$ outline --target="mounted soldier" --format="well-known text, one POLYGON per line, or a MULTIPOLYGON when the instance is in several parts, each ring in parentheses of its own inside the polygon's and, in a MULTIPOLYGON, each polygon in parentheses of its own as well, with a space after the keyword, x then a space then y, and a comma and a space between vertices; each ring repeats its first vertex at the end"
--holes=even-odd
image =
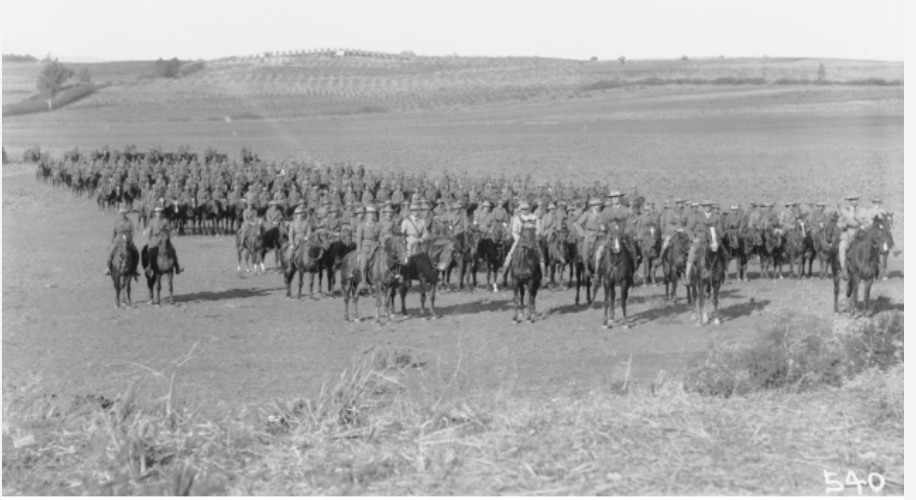
POLYGON ((378 248, 380 243, 381 227, 377 221, 377 209, 374 204, 368 204, 365 210, 365 220, 357 227, 355 237, 355 242, 357 246, 357 253, 361 278, 359 285, 359 290, 363 290, 368 288, 367 271, 369 263, 373 255, 378 248))
POLYGON ((134 226, 129 217, 129 210, 126 205, 122 203, 119 208, 119 217, 114 226, 111 246, 106 263, 104 274, 109 276, 112 262, 119 243, 119 238, 124 238, 129 252, 133 255, 134 269, 131 270, 133 276, 139 276, 136 269, 136 265, 139 261, 139 252, 133 242, 134 226))
POLYGON ((691 244, 688 252, 686 272, 685 276, 689 279, 693 264, 696 258, 697 249, 701 238, 705 237, 706 232, 708 227, 719 227, 719 215, 712 211, 712 203, 708 201, 702 202, 703 211, 693 212, 686 218, 686 231, 691 240, 691 244))
POLYGON ((276 200, 270 200, 269 204, 269 208, 265 216, 266 221, 268 229, 274 227, 280 226, 284 222, 284 217, 283 213, 280 209, 276 200))
POLYGON ((589 210, 581 214, 574 224, 574 227, 582 242, 581 246, 584 266, 587 274, 591 274, 588 264, 588 260, 595 255, 595 271, 597 271, 600 255, 596 250, 596 241, 601 231, 601 223, 602 217, 599 211, 602 204, 599 198, 593 198, 588 202, 589 210))
MULTIPOLYGON (((616 225, 623 234, 626 234, 627 222, 630 217, 630 211, 620 203, 624 193, 614 190, 608 196, 609 204, 600 212, 599 225, 601 233, 606 233, 612 225, 616 225)), ((634 269, 637 255, 634 243, 632 238, 621 239, 634 261, 633 264, 634 269)), ((602 240, 599 245, 595 254, 595 268, 597 271, 600 258, 605 248, 605 241, 602 240)))
POLYGON ((294 220, 289 226, 288 235, 289 233, 289 242, 286 252, 286 262, 290 262, 292 257, 303 241, 307 241, 313 230, 313 223, 307 216, 307 210, 304 205, 298 205, 294 212, 294 220))
MULTIPOLYGON (((162 217, 164 208, 159 204, 154 211, 154 217, 150 222, 147 230, 149 237, 147 246, 148 252, 148 263, 156 262, 160 248, 170 236, 171 226, 168 220, 162 217)), ((173 256, 176 274, 181 274, 184 270, 179 264, 176 251, 173 256)), ((147 276, 151 276, 153 272, 152 267, 145 269, 147 276)))
POLYGON ((535 241, 531 242, 533 246, 537 251, 541 270, 541 277, 546 279, 547 275, 545 261, 542 249, 538 241, 542 234, 541 222, 538 217, 530 212, 530 207, 529 203, 525 201, 521 201, 518 207, 518 214, 512 218, 510 225, 510 233, 513 240, 513 243, 507 254, 504 266, 504 282, 506 281, 505 274, 509 272, 511 261, 520 241, 523 228, 530 228, 535 230, 535 241))
POLYGON ((413 255, 417 253, 418 245, 422 242, 427 240, 429 236, 428 233, 427 222, 419 216, 420 209, 420 205, 416 203, 410 204, 410 213, 409 217, 403 220, 400 227, 400 232, 406 236, 407 248, 408 255, 413 255))
POLYGON ((853 241, 859 229, 870 225, 871 221, 868 213, 865 209, 858 207, 858 203, 860 196, 852 194, 846 197, 848 204, 840 209, 840 215, 837 224, 838 228, 842 231, 840 238, 838 259, 839 258, 841 267, 843 280, 847 280, 848 276, 846 262, 846 252, 853 241))

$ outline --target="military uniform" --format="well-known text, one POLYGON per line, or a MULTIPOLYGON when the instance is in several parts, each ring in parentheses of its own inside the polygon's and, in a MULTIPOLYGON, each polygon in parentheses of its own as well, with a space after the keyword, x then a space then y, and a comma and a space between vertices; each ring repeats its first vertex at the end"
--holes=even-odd
POLYGON ((268 226, 271 227, 279 226, 282 221, 283 223, 284 217, 283 212, 279 209, 276 203, 272 203, 265 216, 268 226))
MULTIPOLYGON (((591 202, 589 210, 581 214, 575 222, 573 226, 583 243, 582 245, 583 255, 587 257, 596 254, 595 267, 597 271, 598 263, 598 253, 594 252, 595 242, 602 229, 602 215, 597 209, 600 204, 597 200, 591 202)), ((586 265, 586 270, 588 273, 588 266, 586 265)))
POLYGON ((410 216, 402 221, 400 229, 402 234, 406 236, 408 254, 413 255, 417 253, 417 249, 420 242, 425 241, 428 237, 427 222, 423 219, 416 215, 416 207, 412 205, 410 216))
POLYGON ((688 253, 686 275, 689 279, 691 269, 696 258, 696 253, 700 239, 704 237, 709 227, 717 228, 721 225, 720 215, 710 210, 707 212, 694 212, 689 215, 686 222, 686 232, 691 238, 691 244, 688 253))
MULTIPOLYGON (((149 234, 149 238, 147 246, 148 251, 149 263, 151 264, 156 261, 160 247, 165 245, 166 241, 170 239, 171 225, 167 219, 157 216, 150 221, 148 229, 149 234)), ((183 270, 178 261, 177 252, 174 252, 172 256, 175 262, 176 274, 180 274, 183 270)), ((146 272, 151 272, 148 268, 146 272)))
POLYGON ((527 202, 522 202, 519 207, 519 214, 512 218, 510 225, 510 231, 513 243, 509 250, 504 264, 505 272, 507 273, 520 240, 523 228, 533 228, 535 231, 535 236, 534 247, 537 251, 541 270, 542 279, 546 277, 545 261, 541 246, 538 242, 542 232, 541 222, 537 215, 530 213, 523 213, 531 209, 527 202))
MULTIPOLYGON (((121 237, 125 239, 128 251, 132 253, 134 257, 134 268, 131 270, 133 275, 137 275, 136 266, 138 262, 139 253, 133 242, 134 226, 131 220, 126 216, 116 221, 113 231, 112 242, 105 268, 105 275, 109 274, 110 269, 114 255, 114 253, 118 246, 118 242, 121 237)), ((122 213, 126 214, 127 210, 122 208, 122 213)))
POLYGON ((373 220, 366 220, 357 227, 355 238, 361 276, 360 284, 364 287, 367 283, 367 272, 369 261, 379 246, 381 234, 381 225, 373 220))
MULTIPOLYGON (((846 274, 846 253, 858 230, 862 227, 866 227, 870 222, 868 211, 862 208, 849 204, 841 209, 837 225, 842 232, 840 237, 839 250, 839 256, 841 267, 845 278, 846 274)), ((846 199, 850 201, 858 200, 858 197, 851 196, 846 199)))

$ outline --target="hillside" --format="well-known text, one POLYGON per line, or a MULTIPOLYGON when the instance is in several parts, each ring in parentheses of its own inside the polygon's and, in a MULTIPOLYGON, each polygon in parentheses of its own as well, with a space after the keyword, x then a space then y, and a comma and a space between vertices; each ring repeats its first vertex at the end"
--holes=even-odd
MULTIPOLYGON (((176 80, 149 79, 154 61, 135 61, 70 65, 76 69, 88 67, 95 81, 114 84, 62 111, 107 121, 182 121, 275 118, 438 109, 572 98, 615 87, 678 84, 702 85, 717 84, 792 84, 816 82, 819 65, 824 64, 829 83, 860 85, 903 81, 903 63, 889 62, 806 59, 722 59, 627 61, 580 61, 540 58, 412 57, 354 52, 343 55, 303 52, 208 61, 202 69, 176 80)), ((34 92, 34 82, 40 65, 14 62, 3 66, 3 104, 23 99, 34 92)))

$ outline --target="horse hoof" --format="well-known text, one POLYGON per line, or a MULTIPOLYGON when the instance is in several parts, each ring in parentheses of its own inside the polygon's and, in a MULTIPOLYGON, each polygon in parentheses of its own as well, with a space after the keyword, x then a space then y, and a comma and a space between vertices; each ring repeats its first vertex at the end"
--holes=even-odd
POLYGON ((628 325, 630 324, 624 323, 621 328, 625 330, 629 330, 630 326, 628 325))
POLYGON ((886 281, 888 280, 888 276, 884 276, 883 278, 882 276, 882 281, 886 281))
POLYGON ((721 320, 719 318, 715 318, 713 321, 714 326, 715 325, 719 325, 721 324, 721 320))

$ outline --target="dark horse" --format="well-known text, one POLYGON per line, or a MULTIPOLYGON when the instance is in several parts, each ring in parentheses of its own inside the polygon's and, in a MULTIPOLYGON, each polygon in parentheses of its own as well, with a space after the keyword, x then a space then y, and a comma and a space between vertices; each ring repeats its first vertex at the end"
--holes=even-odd
POLYGON ((402 236, 396 235, 386 239, 383 244, 376 249, 370 258, 367 268, 367 276, 362 276, 358 263, 358 255, 356 251, 352 251, 345 256, 341 264, 341 285, 345 308, 345 320, 349 322, 349 303, 352 296, 354 304, 355 322, 359 322, 357 285, 363 280, 373 289, 376 299, 376 321, 381 322, 381 308, 384 304, 386 311, 386 316, 391 317, 391 305, 386 292, 400 284, 400 269, 407 261, 406 239, 402 236))
POLYGON ((743 236, 741 230, 737 227, 726 228, 722 238, 722 243, 726 250, 728 258, 726 265, 726 276, 728 276, 728 265, 732 259, 736 259, 736 276, 739 281, 747 281, 746 273, 747 265, 753 247, 753 243, 748 243, 748 238, 743 236))
POLYGON ((497 283, 499 275, 499 269, 502 267, 505 260, 507 251, 511 242, 507 244, 508 232, 505 223, 498 223, 490 233, 484 235, 480 240, 478 248, 478 255, 484 261, 486 268, 487 287, 491 287, 491 273, 493 278, 492 286, 494 293, 497 289, 497 283))
POLYGON ((656 286, 657 282, 655 275, 657 261, 660 257, 662 241, 660 228, 654 223, 649 223, 641 237, 637 241, 638 246, 643 258, 644 276, 644 285, 651 283, 656 286))
POLYGON ((786 237, 785 250, 786 258, 789 264, 791 276, 804 278, 806 263, 808 270, 807 277, 811 277, 816 253, 814 250, 813 240, 808 227, 803 220, 798 220, 794 228, 788 231, 786 237), (795 272, 795 264, 799 263, 799 271, 797 276, 795 272))
POLYGON ((268 252, 274 250, 275 266, 278 272, 282 272, 281 266, 282 254, 288 242, 289 235, 284 224, 281 224, 273 226, 266 230, 263 235, 260 258, 263 263, 268 252))
POLYGON ((150 249, 145 244, 141 252, 141 259, 144 269, 147 269, 147 282, 150 298, 150 302, 158 305, 161 301, 162 276, 166 276, 168 282, 169 302, 173 304, 173 279, 175 272, 175 250, 170 241, 170 237, 166 236, 164 241, 160 244, 159 248, 150 249), (154 285, 156 293, 154 301, 154 285))
MULTIPOLYGON (((875 217, 873 223, 880 225, 885 232, 886 236, 886 243, 881 250, 881 272, 882 280, 888 280, 887 269, 887 262, 890 251, 894 248, 893 234, 893 213, 886 213, 883 217, 879 215, 875 217)), ((899 254, 899 251, 894 251, 895 256, 899 254)))
POLYGON ((536 318, 536 297, 542 279, 538 249, 538 243, 534 228, 527 227, 522 229, 517 247, 511 261, 509 272, 512 279, 512 286, 514 293, 515 316, 513 320, 516 324, 521 322, 519 314, 524 305, 526 287, 529 293, 528 320, 533 323, 536 318))
POLYGON ((629 254, 628 248, 623 239, 627 237, 621 233, 620 228, 616 225, 612 225, 608 233, 605 244, 605 249, 599 264, 599 273, 603 282, 604 290, 604 321, 603 328, 607 329, 612 327, 615 320, 615 303, 616 287, 620 287, 620 301, 623 324, 622 329, 629 329, 626 310, 629 289, 633 284, 636 270, 633 259, 629 254))
MULTIPOLYGON (((280 255, 286 288, 286 297, 291 299, 291 283, 294 276, 298 273, 298 286, 297 299, 301 299, 304 273, 309 271, 310 277, 309 297, 313 298, 314 283, 316 274, 321 277, 322 269, 322 261, 331 244, 326 240, 325 233, 319 232, 312 232, 308 239, 299 243, 298 247, 292 250, 292 255, 287 257, 286 247, 280 251, 280 255)), ((321 291, 321 286, 319 280, 319 294, 321 291)), ((329 279, 329 287, 332 280, 329 279)))
POLYGON ((406 317, 406 295, 410 287, 410 282, 415 280, 419 283, 421 302, 421 315, 426 315, 426 285, 431 285, 430 314, 434 319, 437 315, 434 308, 436 295, 437 282, 439 278, 439 271, 434 265, 428 254, 422 252, 409 257, 405 265, 400 268, 401 282, 397 289, 393 287, 389 291, 390 310, 394 310, 395 295, 399 292, 401 300, 401 315, 406 317))
MULTIPOLYGON (((678 231, 673 234, 669 242, 669 244, 663 252, 661 257, 665 287, 665 297, 677 304, 677 283, 680 276, 686 274, 686 265, 689 249, 691 242, 690 237, 684 232, 678 231)), ((686 284, 688 304, 692 304, 692 291, 689 282, 686 284)))
MULTIPOLYGON (((440 276, 444 277, 447 270, 455 265, 456 251, 458 245, 455 239, 445 236, 439 236, 420 244, 419 249, 421 253, 426 253, 430 259, 431 264, 437 271, 440 276)), ((442 279, 444 286, 448 286, 447 280, 442 279)))
POLYGON ((873 283, 880 275, 881 252, 889 247, 889 238, 883 225, 874 223, 865 231, 860 230, 847 250, 846 257, 846 268, 849 275, 846 294, 848 301, 848 308, 851 314, 858 313, 857 302, 859 284, 864 282, 864 312, 868 315, 871 288, 873 283))
POLYGON ((542 252, 545 257, 545 263, 549 273, 549 283, 551 287, 557 287, 556 276, 559 269, 560 281, 562 281, 565 267, 569 264, 570 270, 568 288, 570 288, 574 270, 575 244, 575 239, 570 240, 570 233, 568 229, 564 227, 554 231, 545 237, 542 237, 541 242, 542 252))
POLYGON ((773 278, 774 274, 778 271, 779 279, 782 279, 782 262, 785 249, 785 234, 783 230, 778 228, 767 228, 763 230, 763 245, 760 251, 761 275, 765 274, 769 278, 773 278))
POLYGON ((131 278, 137 279, 136 267, 139 259, 137 249, 127 239, 126 235, 121 235, 118 241, 109 269, 115 290, 115 308, 121 307, 121 292, 124 291, 126 299, 126 305, 131 306, 131 278))
POLYGON ((697 247, 696 262, 692 269, 692 276, 688 276, 695 305, 694 317, 697 321, 697 325, 706 325, 709 321, 707 301, 711 299, 713 306, 713 323, 717 325, 721 323, 718 317, 718 303, 720 288, 725 280, 728 257, 726 250, 722 244, 721 237, 714 226, 708 226, 704 237, 701 237, 697 247))
MULTIPOLYGON (((455 256, 456 264, 459 269, 459 290, 464 290, 466 275, 468 278, 468 285, 473 291, 477 286, 478 250, 481 239, 481 233, 475 229, 470 229, 459 233, 455 236, 456 246, 456 254, 455 256)), ((450 281, 451 270, 454 268, 449 266, 446 278, 446 284, 450 281)))

